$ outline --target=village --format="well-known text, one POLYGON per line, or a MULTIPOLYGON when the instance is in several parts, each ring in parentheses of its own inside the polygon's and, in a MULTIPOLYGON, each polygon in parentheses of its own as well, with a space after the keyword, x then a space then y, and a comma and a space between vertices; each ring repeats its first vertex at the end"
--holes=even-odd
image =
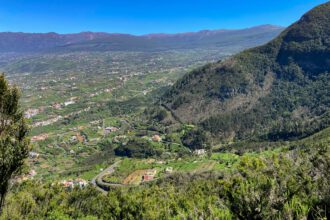
MULTIPOLYGON (((172 151, 176 151, 180 144, 167 140, 163 133, 146 129, 142 125, 136 124, 143 109, 154 101, 154 90, 171 85, 192 66, 188 56, 183 60, 179 61, 175 58, 181 54, 162 53, 148 54, 119 52, 117 53, 104 53, 86 54, 82 53, 70 54, 64 54, 58 57, 66 62, 79 63, 76 69, 59 69, 51 66, 45 71, 38 74, 32 74, 28 71, 20 72, 19 67, 11 69, 15 82, 24 90, 22 106, 25 110, 24 115, 28 121, 31 128, 30 137, 32 148, 28 158, 29 170, 23 175, 18 177, 19 182, 31 179, 41 181, 62 182, 61 186, 87 186, 81 182, 88 183, 97 175, 113 163, 114 153, 107 150, 108 142, 115 146, 122 146, 137 138, 156 149, 163 149, 170 146, 173 142, 172 151), (125 102, 134 103, 135 99, 139 104, 135 106, 126 106, 125 102), (119 103, 124 103, 120 108, 113 108, 119 103)), ((152 180, 176 170, 173 166, 164 166, 155 170, 151 167, 144 171, 131 170, 126 176, 128 183, 130 176, 135 178, 138 184, 152 180)), ((205 54, 204 57, 194 57, 195 61, 194 66, 213 58, 213 54, 205 54)), ((168 157, 174 157, 177 153, 172 152, 164 153, 168 157)), ((49 60, 53 59, 52 55, 44 55, 43 60, 49 60)), ((33 62, 32 56, 28 62, 33 62)), ((197 156, 196 151, 191 153, 197 156)), ((201 152, 197 154, 205 154, 201 152)))

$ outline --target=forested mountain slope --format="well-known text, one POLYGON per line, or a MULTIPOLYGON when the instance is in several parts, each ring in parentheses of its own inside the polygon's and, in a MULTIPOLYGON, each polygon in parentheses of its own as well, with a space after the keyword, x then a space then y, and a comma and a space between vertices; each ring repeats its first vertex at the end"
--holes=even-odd
POLYGON ((174 85, 163 98, 162 102, 166 104, 182 121, 197 123, 213 133, 215 137, 230 139, 237 138, 250 138, 254 137, 278 140, 305 136, 328 126, 330 121, 330 82, 330 2, 315 8, 303 16, 300 20, 289 27, 274 40, 263 46, 244 51, 227 60, 207 65, 193 71, 185 76, 174 85))

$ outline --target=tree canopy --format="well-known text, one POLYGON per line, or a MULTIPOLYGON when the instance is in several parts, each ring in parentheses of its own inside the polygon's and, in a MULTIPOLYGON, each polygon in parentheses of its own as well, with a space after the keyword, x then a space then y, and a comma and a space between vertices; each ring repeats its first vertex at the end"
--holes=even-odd
POLYGON ((18 88, 14 86, 10 86, 4 76, 3 73, 0 77, 0 168, 0 208, 4 202, 4 198, 8 190, 9 182, 13 174, 19 170, 24 163, 24 159, 27 157, 28 153, 29 140, 27 139, 28 128, 23 116, 19 103, 20 95, 18 88))

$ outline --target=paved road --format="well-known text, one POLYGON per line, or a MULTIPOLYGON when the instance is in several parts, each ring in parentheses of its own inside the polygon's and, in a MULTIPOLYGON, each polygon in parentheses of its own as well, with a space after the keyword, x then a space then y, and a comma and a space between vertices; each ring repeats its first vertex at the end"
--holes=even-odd
POLYGON ((91 180, 91 184, 95 186, 101 192, 106 194, 107 192, 107 191, 98 185, 97 180, 99 180, 103 184, 109 186, 121 186, 121 184, 111 184, 103 182, 102 178, 104 175, 108 175, 113 173, 115 170, 115 166, 116 168, 121 161, 122 160, 119 160, 104 170, 96 176, 91 180))

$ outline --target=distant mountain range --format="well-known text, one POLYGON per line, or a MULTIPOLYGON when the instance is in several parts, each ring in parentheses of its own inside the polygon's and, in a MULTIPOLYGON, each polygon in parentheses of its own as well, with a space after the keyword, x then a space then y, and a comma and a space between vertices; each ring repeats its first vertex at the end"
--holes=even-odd
POLYGON ((303 16, 300 20, 289 27, 276 38, 264 46, 253 48, 240 53, 229 59, 210 64, 195 70, 186 75, 173 86, 163 98, 162 102, 166 108, 170 109, 177 118, 186 123, 197 123, 221 140, 230 139, 264 138, 274 140, 284 140, 307 136, 330 125, 330 2, 315 8, 303 16))
POLYGON ((264 25, 260 26, 238 30, 207 30, 196 32, 173 34, 150 34, 141 36, 137 36, 126 34, 114 34, 99 32, 85 32, 74 34, 40 33, 36 33, 4 32, 0 33, 0 52, 60 52, 83 51, 153 51, 177 49, 189 49, 213 47, 226 47, 235 45, 240 48, 244 48, 259 45, 266 42, 279 34, 283 29, 282 27, 270 25, 264 25))

